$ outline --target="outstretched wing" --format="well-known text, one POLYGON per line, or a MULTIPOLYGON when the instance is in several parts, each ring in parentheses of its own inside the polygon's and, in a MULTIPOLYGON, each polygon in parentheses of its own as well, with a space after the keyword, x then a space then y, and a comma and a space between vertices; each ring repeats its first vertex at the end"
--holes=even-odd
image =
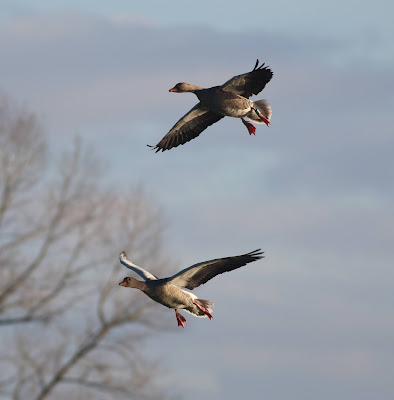
POLYGON ((223 116, 214 113, 203 108, 200 103, 198 103, 172 127, 170 131, 166 134, 156 146, 151 146, 156 152, 168 150, 183 144, 195 138, 209 126, 220 120, 223 116))
POLYGON ((140 276, 146 281, 151 280, 155 280, 159 279, 154 275, 144 269, 143 268, 136 265, 130 260, 127 257, 126 253, 124 251, 119 255, 120 263, 122 264, 128 268, 132 270, 140 276))
POLYGON ((237 256, 216 259, 198 263, 177 273, 174 276, 167 278, 167 282, 176 286, 186 288, 191 290, 205 283, 217 275, 237 269, 251 262, 255 261, 264 257, 263 253, 260 248, 249 253, 237 256))
POLYGON ((273 75, 273 73, 269 67, 264 67, 265 63, 259 66, 258 67, 259 61, 258 59, 253 70, 247 73, 235 76, 223 84, 221 87, 223 90, 230 91, 237 94, 242 96, 248 98, 253 95, 255 95, 262 91, 266 85, 271 79, 273 75))

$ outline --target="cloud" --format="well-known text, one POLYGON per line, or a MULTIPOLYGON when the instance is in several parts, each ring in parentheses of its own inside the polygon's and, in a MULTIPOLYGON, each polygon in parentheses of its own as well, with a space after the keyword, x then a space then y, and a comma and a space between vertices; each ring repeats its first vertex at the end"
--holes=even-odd
MULTIPOLYGON (((343 88, 344 81, 354 80, 354 87, 361 86, 354 66, 341 77, 338 72, 323 63, 354 44, 327 39, 301 36, 295 38, 282 34, 258 33, 229 33, 205 27, 160 27, 140 21, 139 17, 123 19, 73 14, 41 14, 9 19, 1 28, 0 49, 4 61, 2 66, 5 88, 17 94, 22 94, 38 106, 54 114, 57 120, 68 121, 67 114, 75 113, 80 121, 92 119, 95 112, 99 115, 105 111, 107 118, 126 118, 127 111, 135 116, 141 113, 146 116, 146 102, 165 112, 174 104, 168 98, 168 88, 179 80, 193 81, 207 86, 217 84, 252 67, 256 56, 271 65, 275 73, 275 90, 283 104, 288 98, 294 106, 297 95, 297 104, 308 103, 314 104, 316 84, 322 86, 321 98, 335 110, 343 96, 333 96, 335 88, 343 88), (264 51, 256 51, 252 43, 261 44, 264 51), (80 108, 86 109, 86 114, 78 113, 80 108), (251 43, 246 48, 243 43, 251 43)), ((362 75, 360 79, 372 86, 371 80, 362 75)), ((388 90, 389 85, 379 85, 379 90, 388 90)), ((266 88, 269 94, 272 83, 266 88)))
MULTIPOLYGON (((126 189, 142 180, 169 220, 168 245, 183 261, 183 268, 205 259, 240 254, 261 246, 266 252, 265 260, 222 276, 198 289, 195 294, 216 301, 214 321, 188 319, 188 328, 156 344, 159 352, 168 351, 170 360, 191 360, 185 381, 195 376, 207 383, 207 389, 217 399, 244 395, 246 388, 267 398, 286 399, 299 392, 304 399, 353 398, 362 386, 365 391, 361 399, 393 390, 386 371, 392 370, 388 357, 394 328, 390 308, 392 297, 393 186, 392 86, 392 60, 379 57, 368 47, 375 43, 382 53, 381 38, 345 37, 341 40, 296 32, 270 32, 263 30, 228 32, 207 26, 160 26, 131 15, 125 19, 73 14, 39 14, 8 19, 0 28, 2 70, 0 86, 35 109, 49 125, 55 149, 60 149, 75 131, 95 144, 96 150, 105 160, 107 184, 126 189), (256 57, 273 67, 274 77, 259 98, 267 98, 273 106, 272 127, 258 126, 256 137, 251 137, 239 120, 227 118, 214 125, 191 142, 169 152, 154 154, 144 145, 155 144, 196 101, 194 95, 174 95, 167 90, 180 80, 206 86, 218 84, 253 67, 256 57)), ((197 384, 190 396, 202 397, 197 384)))
POLYGON ((167 88, 182 80, 208 86, 223 82, 234 74, 241 73, 252 67, 256 56, 273 67, 274 77, 261 96, 269 99, 273 107, 273 121, 270 129, 259 128, 257 133, 265 139, 256 149, 254 137, 245 142, 243 129, 236 120, 215 125, 193 142, 205 144, 209 133, 211 147, 217 147, 223 144, 223 130, 231 131, 225 137, 232 137, 225 146, 232 146, 234 155, 241 146, 249 151, 262 151, 261 165, 256 164, 255 173, 264 173, 271 190, 305 191, 312 187, 328 193, 340 187, 358 193, 382 189, 391 178, 391 149, 393 140, 389 127, 390 111, 394 102, 391 89, 394 84, 390 67, 375 65, 372 59, 354 62, 354 56, 338 66, 334 61, 358 44, 357 39, 337 40, 280 33, 229 33, 205 27, 160 27, 131 18, 122 19, 73 14, 44 14, 10 18, 1 28, 0 49, 2 56, 2 86, 11 93, 30 103, 59 132, 84 132, 96 137, 114 127, 121 137, 126 128, 139 146, 141 124, 148 121, 155 130, 144 142, 157 141, 196 101, 195 96, 169 94, 167 88), (277 162, 268 172, 263 160, 269 156, 277 162), (257 51, 252 43, 263 43, 263 51, 257 51), (289 181, 288 171, 293 173, 289 181))

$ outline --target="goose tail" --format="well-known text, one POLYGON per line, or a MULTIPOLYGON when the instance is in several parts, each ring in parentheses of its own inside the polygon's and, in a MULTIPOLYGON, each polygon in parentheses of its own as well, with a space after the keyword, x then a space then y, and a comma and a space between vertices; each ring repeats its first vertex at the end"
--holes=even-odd
POLYGON ((191 308, 185 308, 184 311, 188 312, 194 316, 203 318, 208 316, 208 314, 211 315, 214 304, 213 302, 209 300, 196 298, 195 300, 194 298, 194 303, 196 303, 199 305, 196 305, 191 308), (206 312, 202 311, 203 308, 206 312))
MULTIPOLYGON (((270 121, 272 114, 272 110, 270 105, 267 100, 263 99, 262 100, 258 100, 254 102, 255 107, 260 111, 264 118, 265 118, 269 121, 270 121)), ((252 111, 248 113, 247 117, 251 120, 256 123, 264 123, 264 122, 257 114, 257 113, 252 110, 252 111)))

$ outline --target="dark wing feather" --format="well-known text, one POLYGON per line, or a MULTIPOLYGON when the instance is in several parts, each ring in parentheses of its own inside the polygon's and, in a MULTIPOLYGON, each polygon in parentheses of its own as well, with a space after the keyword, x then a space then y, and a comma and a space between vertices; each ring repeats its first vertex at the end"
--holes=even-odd
POLYGON ((201 103, 199 103, 194 107, 175 124, 171 129, 161 140, 156 146, 151 146, 156 152, 168 150, 183 144, 195 138, 209 126, 220 120, 223 116, 216 114, 201 107, 201 103))
POLYGON ((221 87, 223 90, 230 91, 237 94, 242 96, 248 98, 253 95, 255 95, 262 91, 266 85, 271 79, 273 75, 273 73, 269 67, 266 67, 264 63, 258 66, 259 60, 257 60, 256 64, 253 70, 247 73, 235 76, 222 85, 221 87))
POLYGON ((251 262, 255 261, 264 257, 263 253, 260 248, 249 253, 237 256, 216 259, 198 263, 179 272, 173 276, 167 279, 167 282, 177 286, 186 288, 191 290, 205 283, 217 275, 237 269, 251 262))

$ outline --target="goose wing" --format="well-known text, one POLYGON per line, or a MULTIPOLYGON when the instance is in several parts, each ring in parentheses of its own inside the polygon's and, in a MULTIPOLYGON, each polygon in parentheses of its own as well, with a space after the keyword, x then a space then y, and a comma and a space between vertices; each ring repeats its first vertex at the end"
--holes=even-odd
POLYGON ((247 73, 235 76, 223 84, 221 87, 223 90, 230 91, 237 94, 242 96, 248 98, 253 95, 255 95, 262 91, 266 85, 271 79, 273 75, 273 73, 269 67, 265 66, 265 62, 259 66, 259 60, 257 60, 255 66, 253 70, 247 73))
POLYGON ((124 251, 119 255, 120 263, 122 264, 136 273, 146 281, 159 279, 154 275, 144 269, 143 268, 136 265, 130 260, 127 257, 126 253, 124 251))
POLYGON ((183 144, 195 138, 209 126, 220 120, 223 116, 217 114, 202 107, 200 102, 198 103, 174 125, 171 129, 161 140, 156 146, 151 146, 156 152, 168 150, 183 144))
POLYGON ((264 257, 263 253, 260 248, 256 250, 242 255, 211 260, 195 264, 179 272, 171 277, 167 278, 167 282, 173 285, 186 288, 191 290, 205 283, 217 275, 237 269, 251 262, 255 261, 264 257))

